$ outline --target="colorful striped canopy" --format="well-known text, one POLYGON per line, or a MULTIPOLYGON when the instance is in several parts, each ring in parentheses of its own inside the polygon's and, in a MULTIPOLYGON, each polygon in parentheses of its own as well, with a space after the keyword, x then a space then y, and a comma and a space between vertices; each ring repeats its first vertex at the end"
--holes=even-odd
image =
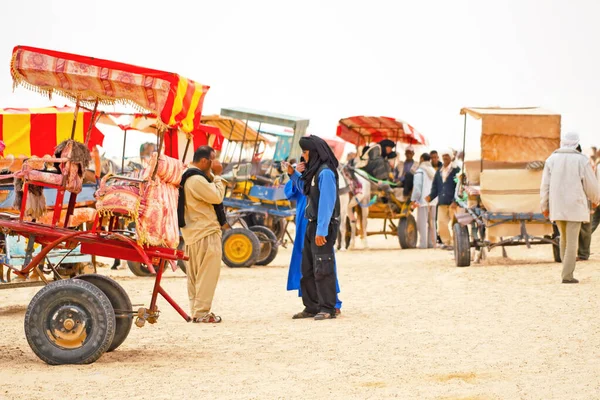
MULTIPOLYGON (((10 108, 0 109, 0 139, 6 146, 4 154, 11 154, 15 156, 35 156, 42 157, 47 154, 52 155, 57 144, 71 137, 74 114, 74 108, 65 106, 63 107, 28 108, 10 108)), ((75 133, 75 139, 80 142, 84 142, 85 134, 89 128, 91 117, 91 112, 80 109, 78 115, 75 133)), ((88 146, 91 150, 95 145, 103 145, 104 135, 93 125, 88 146)))
POLYGON ((425 137, 409 124, 403 121, 387 117, 363 116, 355 116, 341 119, 337 128, 336 135, 345 140, 358 146, 379 142, 385 139, 389 139, 396 143, 416 145, 426 145, 427 141, 425 137))
POLYGON ((194 131, 200 123, 203 101, 209 87, 182 77, 176 74, 90 57, 24 46, 16 46, 13 51, 11 66, 11 72, 15 86, 21 85, 50 96, 55 93, 91 106, 97 101, 101 104, 123 103, 133 106, 143 112, 149 112, 159 116, 157 121, 161 129, 168 127, 180 129, 187 133, 194 131))

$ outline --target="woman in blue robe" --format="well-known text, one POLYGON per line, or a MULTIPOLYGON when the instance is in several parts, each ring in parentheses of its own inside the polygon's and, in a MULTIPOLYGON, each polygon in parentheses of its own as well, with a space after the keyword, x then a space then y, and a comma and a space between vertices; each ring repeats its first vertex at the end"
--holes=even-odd
MULTIPOLYGON (((293 174, 289 174, 290 179, 286 184, 284 188, 287 198, 292 201, 296 201, 296 214, 295 219, 296 231, 288 275, 287 287, 287 291, 298 290, 298 296, 301 297, 300 281, 302 277, 301 268, 302 254, 306 229, 308 221, 305 217, 305 212, 307 199, 303 192, 303 188, 304 182, 300 179, 301 175, 299 171, 293 170, 293 174)), ((342 303, 336 295, 336 312, 341 312, 342 303)), ((336 292, 340 292, 339 284, 337 280, 337 271, 336 273, 336 292)))

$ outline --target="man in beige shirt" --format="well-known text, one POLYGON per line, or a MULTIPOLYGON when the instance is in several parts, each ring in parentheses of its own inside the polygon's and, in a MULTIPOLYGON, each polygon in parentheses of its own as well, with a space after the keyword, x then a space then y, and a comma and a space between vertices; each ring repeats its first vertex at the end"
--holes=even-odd
POLYGON ((219 277, 221 268, 222 246, 221 242, 222 232, 215 210, 215 205, 222 203, 225 192, 225 185, 220 175, 223 169, 219 161, 215 159, 216 153, 210 146, 201 146, 196 150, 189 170, 185 172, 182 181, 185 197, 185 226, 180 229, 186 245, 185 250, 190 259, 187 264, 188 293, 193 321, 200 323, 216 323, 221 322, 221 317, 214 315, 211 311, 212 302, 219 277))

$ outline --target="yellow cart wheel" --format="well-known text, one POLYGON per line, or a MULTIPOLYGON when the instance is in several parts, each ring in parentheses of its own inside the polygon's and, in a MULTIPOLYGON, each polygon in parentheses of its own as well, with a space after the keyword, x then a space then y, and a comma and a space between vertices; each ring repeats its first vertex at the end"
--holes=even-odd
POLYGON ((222 261, 228 266, 233 268, 246 267, 250 267, 255 264, 260 254, 261 247, 259 239, 253 232, 248 229, 242 228, 234 228, 226 231, 223 236, 222 243, 222 261))

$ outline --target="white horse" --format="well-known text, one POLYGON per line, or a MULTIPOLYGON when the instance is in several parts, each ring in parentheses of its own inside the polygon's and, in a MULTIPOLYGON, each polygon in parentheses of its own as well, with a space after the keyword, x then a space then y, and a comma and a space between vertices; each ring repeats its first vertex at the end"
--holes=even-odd
POLYGON ((341 222, 340 227, 342 250, 344 249, 346 232, 346 217, 350 219, 351 232, 350 249, 353 250, 357 247, 355 243, 356 237, 356 226, 357 216, 354 210, 356 206, 360 206, 361 224, 361 237, 363 248, 368 248, 367 233, 367 225, 371 194, 371 182, 358 173, 354 173, 358 185, 351 181, 350 176, 351 171, 345 166, 340 168, 339 174, 342 179, 340 179, 340 218, 341 222), (349 187, 349 192, 343 189, 349 187))

